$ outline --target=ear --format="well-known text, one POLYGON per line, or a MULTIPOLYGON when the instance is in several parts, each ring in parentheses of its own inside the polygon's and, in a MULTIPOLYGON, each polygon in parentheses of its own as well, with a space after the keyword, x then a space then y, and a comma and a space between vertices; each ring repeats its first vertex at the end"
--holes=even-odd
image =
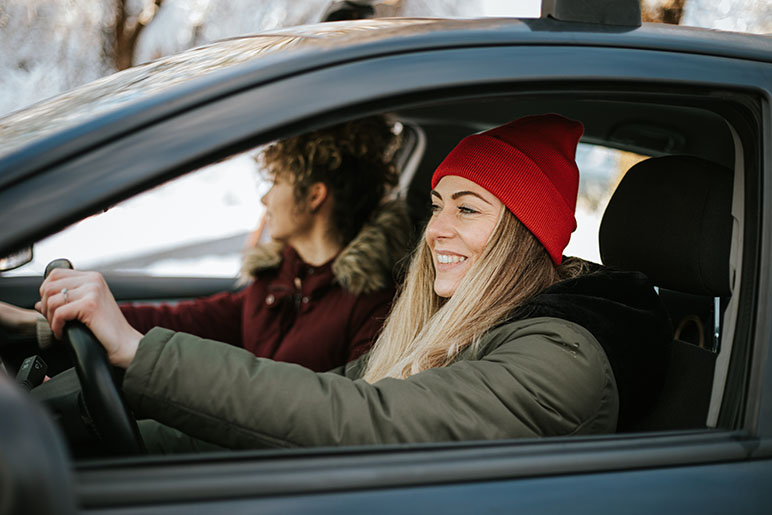
POLYGON ((308 190, 307 203, 308 207, 311 212, 316 212, 328 197, 329 191, 327 186, 322 182, 316 182, 310 186, 308 190))

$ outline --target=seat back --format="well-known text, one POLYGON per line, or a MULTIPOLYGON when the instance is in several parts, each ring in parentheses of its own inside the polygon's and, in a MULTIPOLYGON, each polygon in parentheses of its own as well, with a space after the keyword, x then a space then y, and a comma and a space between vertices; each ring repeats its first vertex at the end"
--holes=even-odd
POLYGON ((663 301, 671 316, 675 328, 681 327, 682 339, 675 339, 671 345, 670 362, 663 387, 653 408, 647 413, 642 414, 636 427, 624 428, 629 431, 661 429, 681 429, 705 427, 711 392, 716 353, 695 345, 706 332, 712 337, 713 325, 706 327, 705 306, 715 305, 713 298, 728 298, 730 294, 729 256, 732 224, 731 209, 732 187, 732 171, 719 165, 692 156, 668 156, 648 159, 633 166, 626 174, 611 199, 603 217, 600 229, 600 250, 603 263, 612 267, 643 272, 659 288, 663 301), (686 342, 690 323, 693 342, 686 342))

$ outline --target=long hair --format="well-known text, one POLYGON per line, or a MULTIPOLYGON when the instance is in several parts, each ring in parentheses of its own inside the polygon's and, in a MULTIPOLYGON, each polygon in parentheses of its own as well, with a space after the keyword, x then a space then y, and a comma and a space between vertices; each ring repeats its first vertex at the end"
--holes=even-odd
POLYGON ((581 273, 582 266, 572 259, 557 269, 545 249, 523 224, 507 209, 503 208, 496 226, 481 256, 470 268, 450 299, 443 299, 434 292, 435 271, 431 252, 424 239, 418 245, 399 295, 380 335, 370 353, 363 378, 371 383, 387 377, 404 378, 430 368, 442 367, 451 363, 458 353, 470 346, 477 347, 484 333, 507 317, 512 311, 532 296, 559 280, 581 273))

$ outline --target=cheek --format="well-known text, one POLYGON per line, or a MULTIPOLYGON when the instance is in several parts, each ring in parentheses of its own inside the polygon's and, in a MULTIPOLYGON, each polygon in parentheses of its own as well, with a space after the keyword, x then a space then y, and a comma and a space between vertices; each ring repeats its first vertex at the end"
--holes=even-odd
POLYGON ((425 243, 428 247, 430 252, 433 256, 433 245, 434 239, 431 235, 430 231, 429 230, 429 226, 427 226, 424 233, 424 241, 425 243))
POLYGON ((492 221, 489 221, 485 224, 481 224, 473 230, 469 232, 466 240, 471 254, 471 261, 474 262, 479 258, 485 249, 495 226, 496 220, 492 221))
POLYGON ((471 264, 477 261, 481 255, 485 247, 485 240, 480 240, 478 241, 470 242, 470 264, 471 264))
POLYGON ((283 191, 272 198, 272 204, 275 211, 285 217, 290 218, 293 213, 297 210, 294 197, 291 191, 283 191))

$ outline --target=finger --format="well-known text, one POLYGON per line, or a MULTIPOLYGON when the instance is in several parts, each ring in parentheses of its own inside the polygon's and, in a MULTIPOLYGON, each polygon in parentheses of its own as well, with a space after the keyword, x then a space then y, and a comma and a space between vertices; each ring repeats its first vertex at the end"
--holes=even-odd
POLYGON ((54 269, 40 286, 41 304, 42 309, 38 310, 48 319, 52 308, 67 302, 73 298, 72 292, 85 282, 87 278, 86 273, 63 269, 54 269), (66 289, 67 295, 63 293, 66 289))
POLYGON ((71 288, 75 286, 76 279, 79 273, 72 270, 62 269, 54 269, 42 283, 39 291, 42 299, 59 291, 65 287, 71 288))
POLYGON ((58 307, 63 305, 74 299, 73 290, 65 287, 63 287, 57 291, 51 289, 47 289, 42 296, 40 302, 41 312, 46 318, 50 318, 51 313, 57 309, 58 307))
POLYGON ((61 285, 57 291, 56 287, 55 280, 51 278, 47 279, 41 284, 39 292, 40 294, 40 307, 39 311, 48 319, 49 307, 49 301, 52 296, 57 292, 61 290, 61 285))
POLYGON ((73 276, 81 274, 82 272, 71 269, 63 268, 54 268, 48 273, 47 279, 59 279, 73 276))
MULTIPOLYGON (((63 327, 64 321, 60 324, 55 324, 53 320, 57 318, 57 312, 63 307, 79 300, 80 296, 79 288, 72 289, 64 288, 57 293, 51 294, 47 294, 46 298, 37 303, 35 307, 48 319, 52 330, 57 338, 61 338, 59 326, 63 327)), ((68 311, 62 313, 70 313, 68 311)))
POLYGON ((62 304, 55 307, 50 311, 49 323, 53 332, 57 339, 62 339, 62 335, 65 324, 69 321, 79 319, 80 309, 79 302, 69 302, 66 304, 62 304))

